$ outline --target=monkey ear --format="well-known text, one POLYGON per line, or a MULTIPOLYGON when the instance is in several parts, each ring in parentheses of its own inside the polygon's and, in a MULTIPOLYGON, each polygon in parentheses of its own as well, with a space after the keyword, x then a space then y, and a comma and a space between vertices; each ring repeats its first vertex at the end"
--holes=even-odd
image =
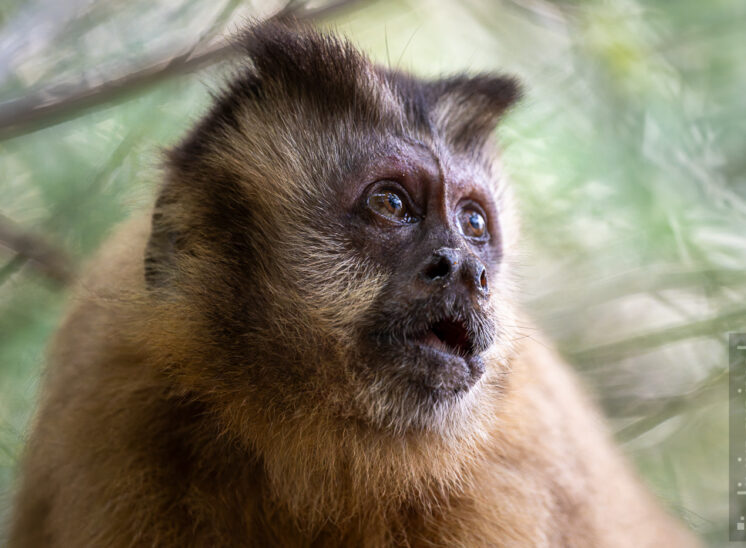
POLYGON ((457 76, 432 82, 428 85, 432 103, 431 116, 438 128, 455 147, 469 149, 483 142, 494 130, 500 117, 514 104, 519 100, 522 94, 520 82, 515 78, 507 76, 485 74, 474 76, 457 76))

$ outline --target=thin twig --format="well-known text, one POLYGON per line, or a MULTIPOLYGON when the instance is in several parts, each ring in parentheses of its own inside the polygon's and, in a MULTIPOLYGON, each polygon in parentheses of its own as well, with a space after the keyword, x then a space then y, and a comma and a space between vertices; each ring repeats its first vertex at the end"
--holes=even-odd
POLYGON ((65 253, 37 235, 28 232, 0 213, 0 246, 8 248, 15 253, 14 257, 0 269, 0 282, 27 263, 31 265, 47 277, 62 285, 66 285, 72 280, 73 274, 72 262, 65 253))
MULTIPOLYGON (((159 56, 157 60, 144 65, 130 66, 98 85, 55 86, 0 104, 0 140, 18 136, 60 123, 87 109, 110 102, 139 91, 169 78, 198 70, 229 57, 234 49, 227 39, 208 45, 200 45, 176 52, 171 51, 159 56)), ((301 20, 321 19, 350 6, 360 0, 338 0, 312 10, 297 2, 290 2, 278 15, 290 15, 301 20)), ((206 43, 203 36, 199 44, 206 43)))

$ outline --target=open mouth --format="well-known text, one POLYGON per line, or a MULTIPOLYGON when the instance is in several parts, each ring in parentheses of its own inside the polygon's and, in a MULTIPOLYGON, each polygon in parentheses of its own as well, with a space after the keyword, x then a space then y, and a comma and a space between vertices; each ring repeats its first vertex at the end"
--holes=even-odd
POLYGON ((376 336, 370 348, 370 363, 379 379, 386 371, 391 371, 392 383, 404 383, 406 394, 416 394, 424 399, 420 402, 427 406, 436 401, 444 401, 469 391, 482 376, 487 368, 482 354, 491 342, 490 326, 487 320, 468 310, 460 311, 457 306, 442 306, 440 311, 434 311, 432 307, 423 311, 413 310, 394 318, 397 322, 387 321, 389 330, 376 336))
POLYGON ((464 322, 458 319, 452 318, 446 318, 433 323, 424 333, 414 339, 417 343, 432 347, 437 350, 467 358, 474 355, 474 344, 471 336, 464 322))

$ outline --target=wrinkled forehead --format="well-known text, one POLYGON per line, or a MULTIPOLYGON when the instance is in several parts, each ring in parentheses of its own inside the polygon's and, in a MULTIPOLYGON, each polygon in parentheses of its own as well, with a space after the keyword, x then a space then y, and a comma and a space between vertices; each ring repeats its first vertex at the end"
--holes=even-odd
POLYGON ((337 82, 330 88, 332 76, 319 83, 317 74, 294 92, 280 94, 272 99, 274 106, 267 111, 278 113, 277 119, 268 119, 264 125, 269 128, 269 139, 282 157, 296 160, 286 174, 297 183, 304 179, 321 194, 341 192, 357 179, 379 171, 379 176, 397 179, 397 172, 410 174, 422 168, 441 171, 454 170, 484 174, 493 166, 495 152, 488 139, 494 124, 485 127, 482 118, 490 115, 477 104, 473 105, 443 90, 442 82, 432 83, 376 66, 365 59, 358 59, 356 63, 351 63, 344 75, 336 74, 337 82))

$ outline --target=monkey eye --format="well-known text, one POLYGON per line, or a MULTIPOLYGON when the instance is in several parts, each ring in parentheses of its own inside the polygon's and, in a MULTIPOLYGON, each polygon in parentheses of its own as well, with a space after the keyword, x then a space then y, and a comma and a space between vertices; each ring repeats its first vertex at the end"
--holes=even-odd
POLYGON ((417 221, 417 218, 410 214, 409 208, 407 207, 405 199, 398 191, 385 189, 375 191, 367 198, 367 205, 370 210, 388 220, 398 223, 412 223, 417 221))
POLYGON ((475 209, 466 207, 462 210, 459 216, 459 218, 461 229, 464 235, 470 238, 477 239, 487 239, 486 221, 484 215, 475 209))

